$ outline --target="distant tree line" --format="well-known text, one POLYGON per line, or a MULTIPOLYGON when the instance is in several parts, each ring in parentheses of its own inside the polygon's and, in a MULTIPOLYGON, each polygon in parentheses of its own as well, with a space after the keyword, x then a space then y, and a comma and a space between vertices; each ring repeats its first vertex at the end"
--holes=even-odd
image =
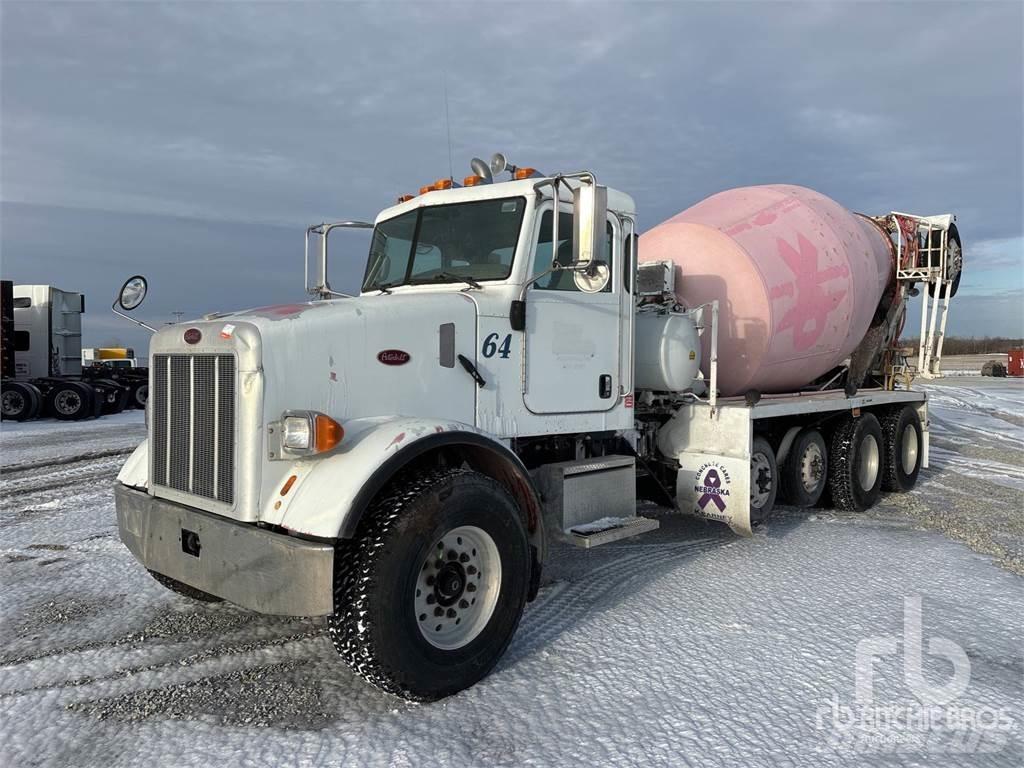
MULTIPOLYGON (((994 337, 964 337, 948 336, 944 340, 942 354, 947 355, 996 354, 1007 353, 1009 349, 1024 347, 1024 339, 1018 338, 994 337)), ((919 341, 918 337, 902 340, 902 346, 913 347, 916 355, 918 349, 919 341)))

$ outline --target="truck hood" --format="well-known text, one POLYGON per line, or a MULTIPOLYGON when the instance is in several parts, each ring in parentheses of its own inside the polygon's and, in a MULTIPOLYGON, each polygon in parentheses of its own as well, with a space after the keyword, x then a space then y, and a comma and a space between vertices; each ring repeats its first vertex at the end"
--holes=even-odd
POLYGON ((475 388, 469 375, 455 362, 459 353, 475 361, 477 308, 472 298, 461 291, 377 296, 272 306, 242 311, 217 320, 225 326, 246 323, 256 327, 261 341, 265 421, 275 420, 284 410, 307 409, 323 412, 342 422, 351 418, 398 415, 429 416, 475 424, 475 388))

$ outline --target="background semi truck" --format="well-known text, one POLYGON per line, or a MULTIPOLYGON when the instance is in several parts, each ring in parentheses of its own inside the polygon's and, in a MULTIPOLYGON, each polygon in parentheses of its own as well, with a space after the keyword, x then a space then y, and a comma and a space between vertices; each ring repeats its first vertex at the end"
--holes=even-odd
MULTIPOLYGON (((510 642, 526 602, 537 594, 543 565, 556 541, 591 547, 654 529, 659 520, 637 515, 637 499, 724 523, 745 536, 780 503, 862 511, 884 491, 909 491, 929 459, 926 395, 912 389, 899 338, 910 296, 922 295, 922 375, 938 375, 945 315, 961 271, 960 239, 952 216, 854 215, 820 194, 792 185, 738 189, 716 195, 638 237, 637 212, 628 194, 599 185, 591 172, 544 175, 496 156, 489 164, 476 160, 462 185, 444 178, 380 213, 374 224, 349 221, 311 226, 306 233, 306 288, 315 300, 208 316, 156 332, 151 344, 149 437, 122 467, 115 490, 120 536, 127 547, 165 586, 200 600, 226 600, 263 613, 327 617, 333 642, 343 661, 374 686, 412 699, 431 700, 462 690, 488 673, 510 642), (335 291, 328 278, 329 244, 336 250, 337 232, 372 228, 372 240, 358 297, 335 291)), ((127 281, 120 308, 135 309, 145 296, 145 279, 127 281)))
POLYGON ((83 366, 81 340, 81 316, 85 310, 85 296, 80 293, 65 291, 50 285, 15 285, 10 281, 0 281, 0 388, 0 415, 5 419, 22 421, 44 416, 65 420, 78 420, 122 411, 127 407, 144 407, 148 384, 148 370, 121 371, 106 367, 83 366))

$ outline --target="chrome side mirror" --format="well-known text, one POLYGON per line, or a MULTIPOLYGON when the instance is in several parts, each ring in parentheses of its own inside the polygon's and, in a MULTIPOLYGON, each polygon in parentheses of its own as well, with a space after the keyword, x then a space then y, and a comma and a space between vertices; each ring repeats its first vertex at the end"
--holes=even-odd
POLYGON ((582 184, 573 190, 573 215, 574 227, 573 250, 573 263, 581 267, 588 266, 602 257, 601 249, 605 239, 607 216, 607 188, 592 182, 582 184))
POLYGON ((144 300, 146 296, 148 288, 148 284, 145 277, 140 275, 136 275, 125 281, 118 294, 117 303, 120 307, 126 311, 131 311, 137 308, 144 300))
POLYGON ((120 310, 131 311, 140 306, 147 294, 148 284, 144 276, 136 275, 125 281, 111 306, 111 310, 117 315, 152 332, 156 332, 157 329, 143 322, 125 314, 120 310))

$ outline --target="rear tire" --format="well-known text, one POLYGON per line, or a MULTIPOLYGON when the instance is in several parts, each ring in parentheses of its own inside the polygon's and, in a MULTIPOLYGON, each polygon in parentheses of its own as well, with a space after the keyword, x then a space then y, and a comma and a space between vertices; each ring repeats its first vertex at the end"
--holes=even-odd
POLYGON ((408 475, 383 492, 367 511, 355 539, 339 542, 335 557, 334 613, 328 620, 331 638, 343 661, 366 681, 389 693, 420 701, 436 700, 465 689, 483 678, 494 666, 510 642, 522 614, 530 584, 531 554, 521 511, 504 487, 487 476, 461 468, 408 475))
POLYGON ((787 503, 803 508, 813 507, 819 502, 827 486, 828 466, 827 447, 824 439, 818 429, 805 429, 798 434, 786 458, 781 476, 784 495, 787 503))
POLYGON ((66 381, 54 385, 46 395, 46 412, 59 420, 74 421, 83 419, 95 415, 96 404, 96 392, 89 386, 79 381, 66 381))
POLYGON ((885 468, 882 488, 891 492, 904 492, 912 490, 916 484, 921 467, 923 451, 923 437, 919 415, 913 406, 906 405, 902 407, 894 409, 884 416, 881 423, 885 449, 885 468))
POLYGON ((869 412, 857 418, 846 417, 833 434, 830 453, 829 487, 835 508, 845 511, 861 512, 872 506, 879 499, 883 474, 883 441, 881 427, 876 417, 869 412))
POLYGON ((768 521, 774 507, 779 487, 779 473, 774 451, 765 437, 755 436, 752 446, 751 457, 750 500, 749 510, 751 526, 768 521))
POLYGON ((12 381, 3 383, 0 395, 0 414, 3 420, 26 421, 37 417, 40 410, 42 397, 39 389, 30 383, 12 381))
POLYGON ((202 602, 211 603, 222 602, 222 598, 195 588, 159 573, 149 570, 150 575, 163 586, 172 591, 187 598, 202 602))
POLYGON ((102 401, 102 414, 107 415, 119 413, 128 408, 131 392, 127 387, 109 379, 99 379, 94 382, 94 386, 98 395, 102 401))
POLYGON ((130 404, 135 408, 145 410, 148 397, 148 382, 143 381, 132 386, 130 397, 130 404))

